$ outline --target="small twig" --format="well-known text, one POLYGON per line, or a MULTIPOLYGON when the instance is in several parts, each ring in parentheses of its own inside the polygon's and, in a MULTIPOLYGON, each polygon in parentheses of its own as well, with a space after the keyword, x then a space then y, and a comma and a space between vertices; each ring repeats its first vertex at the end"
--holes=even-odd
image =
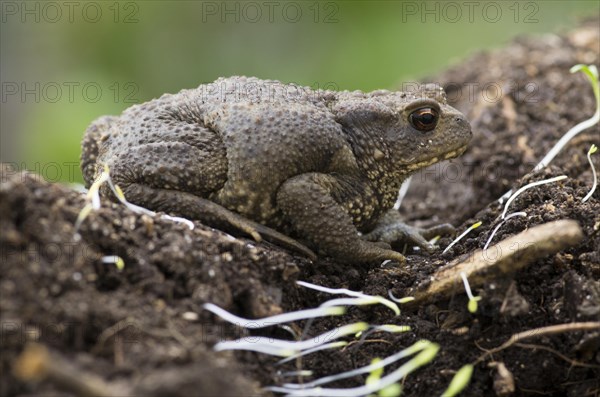
POLYGON ((571 323, 561 324, 538 328, 529 330, 514 334, 504 343, 501 346, 488 350, 473 363, 476 364, 482 361, 488 356, 505 349, 523 340, 535 337, 558 334, 561 333, 578 331, 595 330, 600 331, 600 322, 580 322, 576 323, 571 323))
POLYGON ((405 292, 406 295, 413 296, 414 300, 405 304, 407 306, 419 305, 431 301, 445 298, 450 296, 458 290, 461 278, 459 273, 464 272, 472 288, 476 288, 497 277, 513 273, 538 259, 578 244, 583 238, 583 233, 577 222, 570 220, 560 220, 533 227, 516 235, 512 236, 485 250, 477 250, 464 259, 455 261, 437 271, 427 281, 412 289, 405 292))
POLYGON ((93 354, 98 354, 103 348, 105 344, 109 339, 113 337, 117 337, 119 333, 124 331, 130 326, 135 326, 139 331, 139 327, 136 321, 130 318, 126 318, 119 321, 115 324, 104 330, 98 337, 96 343, 90 351, 93 354))
POLYGON ((505 349, 513 344, 529 338, 541 336, 557 334, 567 332, 587 330, 595 330, 600 331, 600 322, 580 322, 576 323, 570 323, 554 325, 525 331, 512 335, 510 339, 505 342, 500 348, 505 349))
POLYGON ((525 348, 534 349, 538 349, 547 351, 552 353, 559 357, 573 366, 578 366, 582 367, 599 369, 600 365, 588 364, 577 361, 569 358, 558 351, 549 347, 543 345, 533 344, 515 343, 514 346, 525 348))
POLYGON ((40 344, 29 344, 17 359, 14 364, 13 371, 16 377, 25 382, 34 382, 46 380, 54 384, 60 389, 68 391, 78 396, 91 397, 107 397, 129 395, 127 391, 115 387, 107 383, 98 376, 85 372, 57 354, 58 353, 50 353, 46 347, 40 344))

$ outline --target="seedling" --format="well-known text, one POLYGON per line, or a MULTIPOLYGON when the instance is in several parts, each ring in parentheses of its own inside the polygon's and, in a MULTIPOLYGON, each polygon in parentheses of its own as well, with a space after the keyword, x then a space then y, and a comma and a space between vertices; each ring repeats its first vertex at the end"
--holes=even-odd
POLYGON ((398 210, 401 206, 401 204, 409 188, 411 182, 412 176, 410 176, 403 182, 399 190, 398 197, 393 207, 394 210, 398 210))
MULTIPOLYGON (((82 209, 78 215, 75 225, 75 231, 79 230, 80 225, 90 213, 93 210, 99 209, 101 205, 99 193, 99 189, 104 183, 108 183, 111 190, 118 200, 129 209, 138 214, 145 214, 153 217, 156 216, 156 212, 150 210, 140 206, 131 203, 127 201, 124 194, 118 185, 115 185, 110 177, 109 167, 107 165, 103 165, 103 171, 97 178, 91 186, 86 195, 86 198, 89 202, 82 209)), ((186 224, 191 230, 194 229, 194 224, 189 220, 184 218, 171 216, 164 214, 160 217, 172 221, 186 224)))
POLYGON ((451 381, 448 387, 441 396, 443 397, 453 397, 457 395, 466 388, 471 379, 474 367, 472 364, 467 364, 462 367, 455 375, 451 381))
POLYGON ((370 297, 350 298, 342 298, 334 299, 327 301, 320 305, 320 307, 343 306, 364 306, 376 304, 381 304, 381 297, 374 296, 370 297))
POLYGON ((588 193, 582 200, 582 202, 585 202, 591 197, 595 190, 597 186, 597 176, 595 168, 593 163, 591 159, 591 155, 595 153, 597 150, 597 146, 593 143, 587 153, 587 158, 590 164, 592 170, 593 176, 593 184, 591 189, 588 193))
MULTIPOLYGON (((591 83, 596 102, 596 112, 592 117, 578 124, 565 133, 555 145, 536 166, 533 171, 537 171, 546 167, 556 156, 568 142, 581 132, 596 125, 600 120, 600 95, 599 76, 597 67, 594 65, 587 65, 579 64, 574 66, 570 70, 571 73, 582 71, 591 83)), ((499 198, 499 202, 501 203, 512 194, 512 190, 508 190, 503 196, 499 198)))
POLYGON ((301 286, 312 289, 331 294, 344 294, 353 297, 365 299, 356 304, 366 304, 379 303, 386 306, 392 310, 393 310, 396 315, 400 315, 400 310, 398 306, 393 302, 380 296, 375 296, 362 293, 363 292, 352 291, 344 288, 336 289, 320 286, 310 283, 303 281, 297 281, 296 283, 301 286))
POLYGON ((313 371, 307 370, 299 370, 297 371, 292 371, 282 372, 278 371, 277 375, 284 377, 306 377, 311 376, 313 375, 313 371))
POLYGON ((475 229, 481 226, 482 222, 480 221, 478 222, 477 222, 472 225, 454 240, 444 249, 442 253, 446 253, 452 247, 457 243, 470 232, 475 229))
MULTIPOLYGON (((378 391, 378 397, 396 397, 401 395, 402 389, 399 383, 395 383, 378 391)), ((380 380, 384 372, 383 368, 378 368, 370 373, 365 382, 365 385, 377 384, 380 380)), ((382 360, 379 358, 374 358, 371 362, 371 364, 376 364, 382 360)))
POLYGON ((357 397, 379 392, 398 382, 410 374, 433 360, 440 348, 438 344, 430 343, 419 353, 415 357, 387 375, 370 384, 366 384, 362 386, 353 388, 326 388, 316 387, 312 388, 296 389, 285 387, 269 387, 268 390, 282 393, 286 393, 290 396, 307 396, 348 397, 357 397))
POLYGON ((343 315, 347 310, 339 306, 321 307, 314 309, 309 309, 286 313, 260 319, 248 319, 237 316, 211 303, 205 303, 203 308, 229 322, 248 329, 257 329, 284 323, 307 319, 329 316, 343 315))
POLYGON ((115 264, 116 268, 119 270, 117 271, 122 271, 124 268, 125 264, 124 260, 120 257, 115 255, 109 255, 111 256, 106 256, 102 257, 102 262, 105 263, 111 263, 115 264))
POLYGON ((485 244, 483 250, 486 250, 499 228, 509 219, 516 216, 527 216, 526 212, 515 212, 506 216, 505 219, 500 222, 493 230, 485 244))
POLYGON ((79 213, 74 227, 76 232, 78 231, 82 223, 93 210, 98 210, 101 206, 101 202, 99 192, 100 187, 110 179, 108 166, 105 165, 103 171, 96 179, 92 184, 89 189, 86 195, 86 199, 87 203, 82 209, 79 213))
POLYGON ((524 191, 533 187, 545 184, 556 182, 567 178, 566 174, 559 176, 543 180, 533 182, 526 185, 517 190, 515 193, 510 196, 506 203, 502 214, 500 219, 504 219, 509 206, 512 202, 517 197, 524 191))
POLYGON ((575 73, 579 71, 583 72, 591 83, 596 101, 596 112, 592 117, 578 124, 569 130, 555 145, 546 155, 534 169, 535 172, 547 166, 570 140, 581 132, 596 125, 600 120, 600 93, 598 69, 595 65, 587 65, 579 64, 574 66, 570 70, 571 73, 575 73))
POLYGON ((431 345, 431 342, 425 340, 421 340, 402 350, 377 362, 371 362, 370 365, 337 374, 324 377, 308 382, 302 384, 288 383, 283 385, 285 388, 292 389, 313 388, 321 385, 367 373, 371 373, 395 362, 420 352, 431 345))
POLYGON ((358 322, 339 327, 331 330, 323 334, 304 341, 292 341, 275 339, 268 337, 250 337, 231 341, 219 342, 214 346, 214 350, 218 351, 229 350, 244 350, 260 352, 264 354, 287 357, 297 354, 305 350, 315 348, 333 340, 365 330, 369 328, 368 324, 364 322, 358 322))
POLYGON ((396 298, 393 294, 391 290, 389 290, 388 293, 388 295, 392 301, 402 304, 410 302, 415 300, 415 298, 414 297, 410 297, 396 298))
POLYGON ((384 325, 380 325, 372 326, 372 330, 375 331, 380 331, 390 333, 397 333, 408 332, 412 329, 411 328, 410 326, 401 326, 393 324, 382 324, 384 325))
POLYGON ((463 272, 461 272, 460 275, 463 281, 464 286, 468 297, 469 297, 468 308, 469 312, 474 313, 477 311, 477 306, 478 306, 477 302, 481 300, 481 296, 474 296, 472 293, 466 274, 463 272))
POLYGON ((344 341, 335 342, 327 343, 317 347, 304 350, 301 352, 297 353, 278 361, 275 365, 280 365, 293 360, 300 357, 314 353, 318 351, 337 348, 346 346, 349 343, 344 341))

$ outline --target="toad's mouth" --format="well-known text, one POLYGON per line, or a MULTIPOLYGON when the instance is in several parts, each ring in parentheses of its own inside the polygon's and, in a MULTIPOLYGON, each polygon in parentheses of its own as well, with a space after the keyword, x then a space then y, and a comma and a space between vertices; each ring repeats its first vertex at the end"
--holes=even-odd
POLYGON ((457 149, 444 153, 439 156, 433 157, 420 162, 409 164, 405 166, 406 171, 411 172, 421 169, 441 161, 457 157, 463 154, 466 149, 468 145, 465 145, 457 149))

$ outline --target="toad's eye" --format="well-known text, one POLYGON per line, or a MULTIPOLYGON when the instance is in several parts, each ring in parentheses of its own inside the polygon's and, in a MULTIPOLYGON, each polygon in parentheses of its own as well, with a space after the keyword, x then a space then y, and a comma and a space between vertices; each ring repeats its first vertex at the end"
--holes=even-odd
POLYGON ((432 130, 436 127, 439 118, 439 114, 437 110, 433 108, 429 107, 425 107, 416 110, 412 112, 409 116, 409 121, 413 127, 419 131, 423 132, 427 132, 432 130))

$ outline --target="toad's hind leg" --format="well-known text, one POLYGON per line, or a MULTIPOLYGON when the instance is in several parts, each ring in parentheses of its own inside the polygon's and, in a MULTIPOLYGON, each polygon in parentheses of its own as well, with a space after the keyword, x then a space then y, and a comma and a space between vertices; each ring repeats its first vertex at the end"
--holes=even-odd
POLYGON ((205 152, 182 142, 163 142, 134 147, 129 150, 127 158, 118 157, 109 164, 113 181, 119 185, 128 201, 156 211, 161 211, 191 219, 198 220, 212 227, 232 232, 239 231, 251 236, 258 241, 263 237, 268 241, 303 254, 315 260, 315 253, 295 240, 266 226, 250 220, 204 197, 224 184, 225 174, 220 165, 216 164, 214 156, 205 165, 205 152), (137 159, 132 166, 131 158, 137 159))
POLYGON ((222 206, 207 199, 185 192, 156 188, 137 183, 131 183, 122 190, 129 201, 158 211, 162 211, 191 219, 198 220, 210 226, 227 231, 240 231, 249 235, 257 241, 261 242, 261 237, 268 241, 302 254, 314 260, 316 256, 312 251, 295 240, 264 225, 257 223, 229 210, 222 206))

